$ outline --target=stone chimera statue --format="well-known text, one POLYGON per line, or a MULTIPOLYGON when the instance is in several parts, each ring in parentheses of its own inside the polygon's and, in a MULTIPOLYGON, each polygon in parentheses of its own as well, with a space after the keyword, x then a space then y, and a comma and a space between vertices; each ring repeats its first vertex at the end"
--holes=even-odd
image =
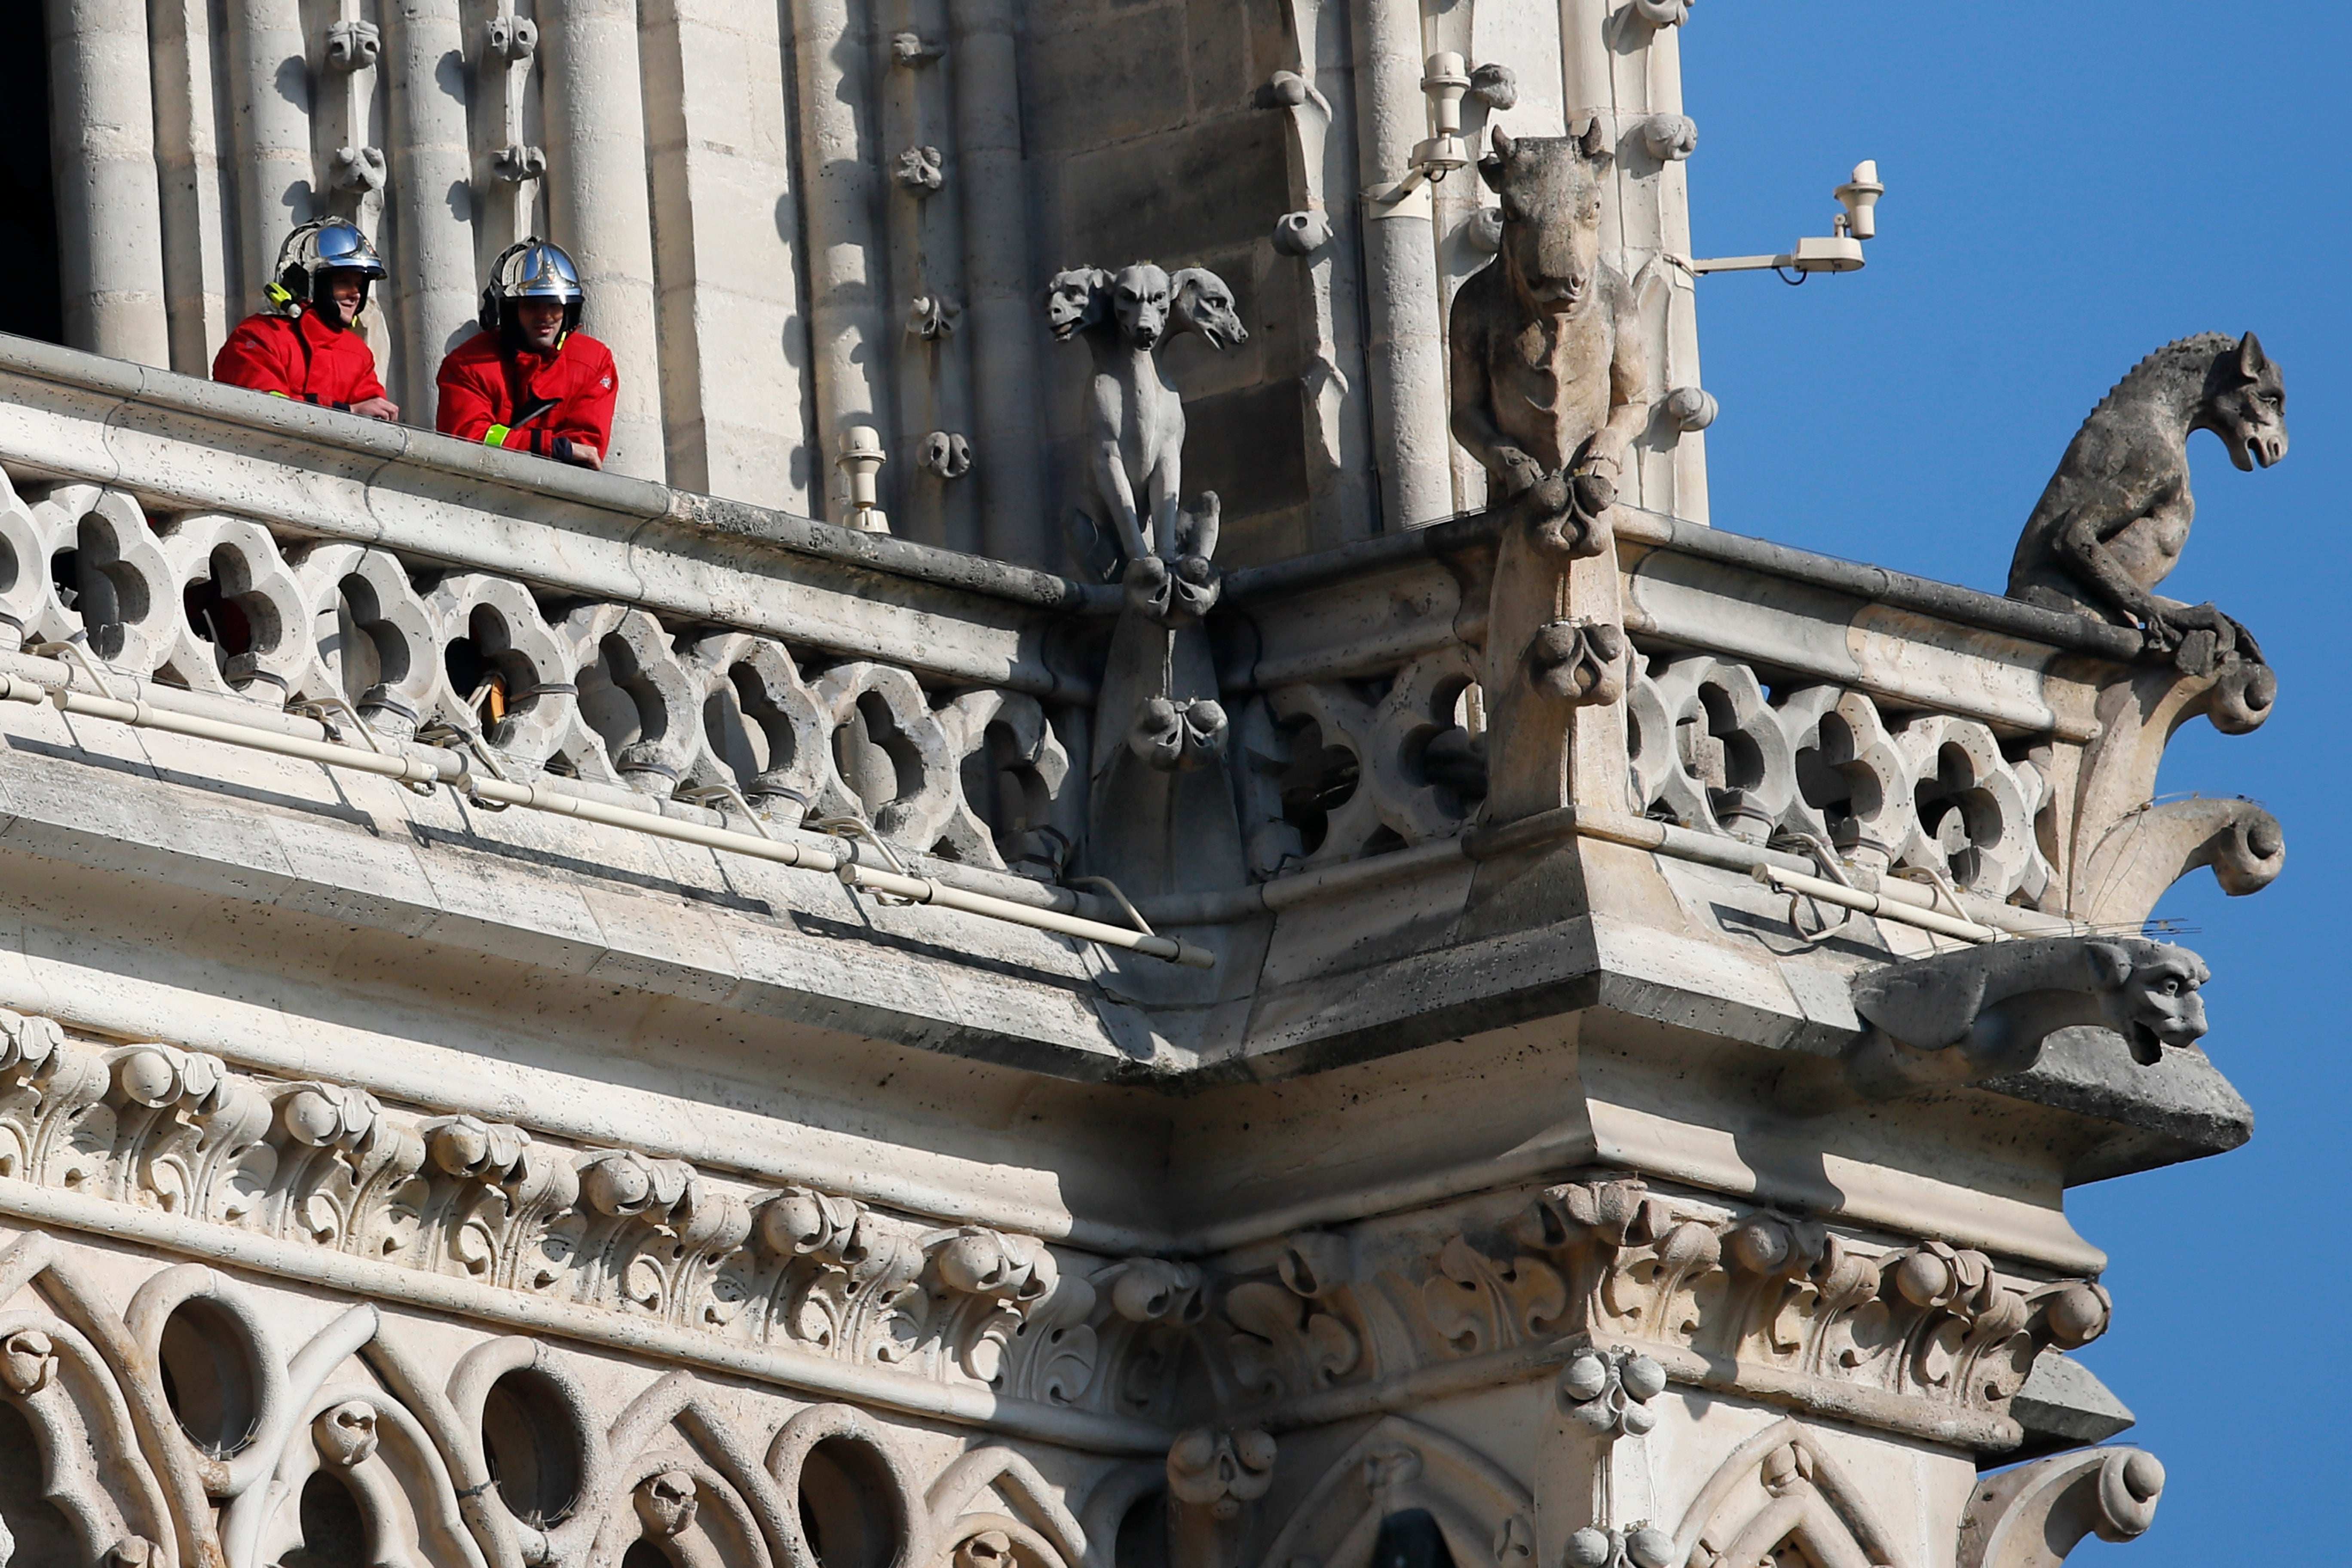
POLYGON ((2189 434, 2201 427, 2218 435, 2241 471, 2275 464, 2287 451, 2283 377, 2252 331, 2242 339, 2210 332, 2178 341, 2149 354, 2106 395, 2075 435, 2022 532, 2011 569, 2008 594, 2048 607, 2093 615, 2141 631, 2149 656, 2174 659, 2188 673, 2204 674, 2234 658, 2261 664, 2261 653, 2241 625, 2210 605, 2188 605, 2153 592, 2179 562, 2194 516, 2186 444, 2189 434))

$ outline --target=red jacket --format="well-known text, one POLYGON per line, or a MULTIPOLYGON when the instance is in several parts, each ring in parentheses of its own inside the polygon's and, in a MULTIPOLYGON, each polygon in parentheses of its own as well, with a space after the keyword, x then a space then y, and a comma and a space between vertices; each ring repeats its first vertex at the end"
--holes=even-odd
POLYGON ((617 382, 614 362, 606 345, 578 331, 562 336, 552 356, 527 349, 506 353, 496 335, 480 331, 447 354, 438 372, 437 430, 462 438, 572 461, 571 444, 576 440, 593 447, 601 458, 608 458, 617 382), (547 399, 557 405, 517 427, 517 417, 547 399))
POLYGON ((331 327, 317 311, 306 310, 298 318, 268 313, 249 316, 232 331, 215 359, 212 374, 215 381, 321 405, 347 409, 352 404, 385 396, 372 352, 356 331, 331 327))

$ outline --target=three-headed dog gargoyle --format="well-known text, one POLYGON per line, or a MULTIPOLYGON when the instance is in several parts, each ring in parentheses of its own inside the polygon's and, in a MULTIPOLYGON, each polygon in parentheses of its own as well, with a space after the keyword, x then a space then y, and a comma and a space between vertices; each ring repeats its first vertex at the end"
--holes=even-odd
POLYGON ((1653 376, 1642 333, 1631 330, 1636 290, 1600 255, 1600 222, 1610 153, 1601 120, 1595 116, 1576 137, 1515 139, 1497 127, 1478 171, 1500 198, 1501 240, 1496 258, 1464 282, 1453 300, 1449 319, 1453 432, 1492 477, 1497 500, 1508 498, 1541 513, 1541 541, 1560 554, 1596 555, 1608 544, 1608 517, 1627 449, 1653 417, 1653 376))
POLYGON ((1783 1109, 1811 1115, 2010 1076, 2033 1068, 2049 1036, 2068 1027, 2098 1026, 2121 1036, 2134 1061, 2153 1067, 2168 1047, 2187 1047, 2207 1033, 2200 987, 2210 976, 2200 957, 2185 949, 2140 938, 2068 936, 2000 942, 1890 964, 1861 973, 1852 984, 1855 1012, 1869 1030, 1839 1058, 1805 1058, 1784 1069, 1775 1095, 1783 1109))
POLYGON ((1215 274, 1199 267, 1169 270, 1139 262, 1114 274, 1096 267, 1066 269, 1050 279, 1046 305, 1048 324, 1058 342, 1084 338, 1094 361, 1087 405, 1087 450, 1090 476, 1124 563, 1122 579, 1131 601, 1165 625, 1200 619, 1214 604, 1219 581, 1211 562, 1218 532, 1219 503, 1214 491, 1205 492, 1190 513, 1180 505, 1185 422, 1181 395, 1158 359, 1158 351, 1176 334, 1191 331, 1219 351, 1248 340, 1229 289, 1215 274))
POLYGON ((2252 729, 2268 714, 2276 683, 2252 638, 2239 623, 2210 604, 2189 605, 2153 592, 2179 562, 2194 516, 2186 440, 2198 428, 2214 431, 2241 471, 2273 465, 2287 452, 2283 376, 2252 332, 2240 339, 2211 332, 2177 341, 2151 353, 2106 395, 2075 435, 2023 531, 2012 562, 2008 594, 2049 608, 2095 616, 2141 632, 2145 658, 2174 664, 2185 675, 2219 675, 2215 722, 2226 730, 2252 729))

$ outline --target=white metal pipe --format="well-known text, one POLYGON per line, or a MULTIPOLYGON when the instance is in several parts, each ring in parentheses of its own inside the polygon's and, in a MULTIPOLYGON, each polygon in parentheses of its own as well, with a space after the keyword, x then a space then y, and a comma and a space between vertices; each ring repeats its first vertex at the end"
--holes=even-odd
POLYGON ((429 426, 434 420, 435 378, 443 355, 472 331, 476 306, 474 195, 466 97, 465 35, 458 0, 392 0, 386 6, 390 193, 396 228, 393 274, 385 288, 387 312, 398 328, 402 373, 395 395, 409 422, 429 426))
POLYGON ((70 345, 111 357, 167 368, 172 360, 167 320, 146 7, 142 0, 47 0, 52 149, 66 339, 70 345))
POLYGON ((879 149, 870 119, 872 25, 863 0, 793 0, 793 44, 797 69, 809 278, 810 348, 817 416, 811 472, 824 476, 824 519, 846 524, 852 509, 834 460, 841 437, 856 426, 879 431, 885 451, 894 447, 880 372, 891 350, 877 221, 882 197, 879 149))
POLYGON ((1971 942, 1984 943, 1998 940, 2002 933, 1987 927, 1927 910, 1896 904, 1882 896, 1819 878, 1759 864, 1751 874, 1777 892, 1798 893, 1820 902, 1831 903, 1971 942))
POLYGON ((1434 230, 1427 186, 1383 201, 1370 192, 1391 195, 1410 173, 1413 150, 1425 134, 1421 16, 1415 0, 1352 0, 1360 171, 1368 192, 1361 197, 1369 324, 1367 346, 1376 447, 1387 457, 1381 485, 1384 531, 1394 531, 1446 516, 1454 510, 1444 342, 1441 324, 1434 230))
POLYGON ((863 866, 846 847, 839 851, 684 821, 645 810, 583 799, 537 783, 522 784, 469 773, 456 752, 383 752, 301 737, 165 710, 148 703, 47 687, 25 677, 0 674, 0 700, 34 704, 51 702, 65 711, 416 784, 446 784, 478 798, 836 876, 851 887, 1075 938, 1195 968, 1213 968, 1214 954, 1194 944, 948 886, 939 881, 863 866))
POLYGON ((949 0, 953 91, 966 250, 967 325, 974 370, 974 469, 971 478, 979 485, 982 552, 995 559, 1049 568, 1060 553, 1046 510, 1041 453, 1037 342, 1042 325, 1029 246, 1028 191, 1022 146, 1016 17, 1012 0, 949 0))
POLYGON ((232 152, 237 197, 236 252, 239 264, 226 311, 231 321, 260 307, 280 246, 290 229, 323 210, 311 147, 310 66, 298 0, 227 0, 232 152))
POLYGON ((543 49, 551 237, 572 251, 588 300, 583 329, 606 343, 613 354, 619 384, 607 471, 660 481, 667 476, 667 449, 662 419, 653 236, 635 0, 570 0, 546 9, 543 49))

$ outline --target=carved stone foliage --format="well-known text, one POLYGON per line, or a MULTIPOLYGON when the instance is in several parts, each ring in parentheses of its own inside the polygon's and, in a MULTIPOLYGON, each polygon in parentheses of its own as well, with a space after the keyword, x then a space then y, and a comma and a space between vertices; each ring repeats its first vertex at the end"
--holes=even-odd
MULTIPOLYGON (((22 1538, 0 1522, 0 1550, 22 1561, 226 1568, 343 1560, 446 1568, 534 1563, 612 1568, 646 1542, 666 1562, 737 1568, 815 1561, 809 1537, 866 1523, 877 1561, 992 1568, 1083 1568, 1087 1533, 1028 1460, 1001 1445, 975 1446, 927 1479, 878 1423, 847 1405, 814 1404, 769 1426, 751 1426, 739 1399, 680 1370, 655 1374, 616 1412, 601 1407, 566 1352, 528 1337, 486 1338, 447 1363, 418 1352, 406 1327, 358 1304, 296 1344, 245 1287, 199 1265, 162 1266, 120 1307, 82 1271, 72 1249, 36 1231, 0 1247, 0 1400, 32 1433, 37 1486, 7 1492, 11 1508, 31 1498, 45 1519, 12 1514, 22 1538), (198 1303, 210 1310, 204 1334, 173 1336, 169 1323, 198 1303), (217 1442, 215 1417, 232 1409, 236 1434, 217 1442)), ((671 1201, 625 1183, 622 1205, 671 1201)))
POLYGON ((386 552, 347 542, 285 543, 252 520, 205 513, 149 521, 130 495, 91 485, 63 485, 23 500, 0 475, 0 544, 20 561, 69 560, 71 573, 22 572, 0 592, 0 630, 26 647, 81 636, 111 668, 204 693, 281 704, 323 704, 330 721, 347 724, 346 702, 382 731, 404 736, 436 724, 482 736, 511 774, 553 773, 656 795, 733 788, 761 808, 863 816, 897 845, 994 869, 1037 870, 1033 836, 1048 827, 1074 839, 1084 824, 1083 787, 1036 700, 1011 692, 931 692, 899 668, 847 659, 739 631, 681 637, 642 607, 594 601, 552 616, 523 582, 483 573, 429 573, 386 552))
MULTIPOLYGON (((564 1147, 471 1115, 426 1117, 389 1110, 363 1090, 316 1081, 279 1082, 236 1072, 214 1057, 157 1043, 106 1047, 70 1041, 52 1020, 0 1010, 0 1175, 270 1235, 334 1251, 761 1343, 780 1343, 949 1382, 1012 1387, 1025 1397, 1068 1402, 1081 1394, 1097 1363, 1094 1286, 1080 1279, 1062 1291, 1056 1261, 1041 1241, 972 1226, 940 1228, 808 1188, 761 1191, 635 1150, 564 1147)), ((1196 1313, 1198 1274, 1182 1266, 1139 1262, 1114 1269, 1103 1299, 1110 1315, 1130 1322, 1196 1313)))
MULTIPOLYGON (((1774 1399, 1827 1410, 1867 1406, 1890 1426, 1994 1446, 2016 1440, 2005 1409, 2042 1348, 2079 1346, 2104 1331, 2111 1307, 2104 1291, 2089 1280, 2031 1281, 2002 1275, 1984 1254, 1932 1241, 1906 1245, 1853 1237, 1818 1221, 1767 1209, 1738 1212, 1654 1193, 1637 1179, 1601 1179, 1546 1188, 1510 1225, 1407 1244, 1304 1232, 1289 1239, 1272 1277, 1230 1279, 1188 1347, 1202 1392, 1221 1407, 1301 1412, 1344 1405, 1350 1393, 1450 1363, 1506 1369, 1559 1358, 1559 1395, 1564 1411, 1591 1411, 1596 1429, 1645 1430, 1645 1403, 1666 1383, 1769 1393, 1774 1399)), ((1112 1390, 1111 1406, 1146 1409, 1112 1390)))
POLYGON ((2151 1526, 2166 1480, 2165 1468, 2154 1456, 2136 1447, 2095 1448, 2057 1456, 1983 1479, 1971 1500, 1961 1531, 1957 1568, 2045 1568, 2063 1559, 2084 1537, 2094 1534, 2109 1542, 2129 1542, 2151 1526))

